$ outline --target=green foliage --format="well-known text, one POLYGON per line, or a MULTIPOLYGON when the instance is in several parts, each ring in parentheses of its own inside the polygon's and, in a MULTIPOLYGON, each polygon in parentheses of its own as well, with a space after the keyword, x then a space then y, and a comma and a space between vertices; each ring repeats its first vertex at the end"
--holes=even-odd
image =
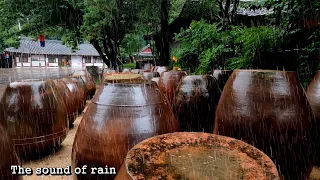
POLYGON ((134 69, 136 67, 136 63, 125 63, 127 64, 123 64, 123 68, 129 68, 134 69))
POLYGON ((187 0, 172 0, 170 1, 171 5, 169 16, 169 24, 175 20, 179 15, 181 12, 184 5, 186 1, 189 1, 187 0))
POLYGON ((180 43, 180 46, 176 48, 171 53, 177 57, 179 62, 183 68, 188 67, 193 67, 192 71, 194 71, 198 74, 205 74, 213 68, 219 69, 222 68, 230 69, 243 68, 249 68, 251 67, 257 53, 264 51, 271 51, 282 46, 282 32, 280 29, 273 27, 268 27, 264 26, 247 28, 245 27, 231 27, 227 29, 222 28, 218 23, 210 24, 202 20, 197 22, 193 22, 191 25, 191 29, 185 30, 175 36, 176 40, 180 43))
MULTIPOLYGON (((241 65, 240 67, 235 66, 234 68, 250 68, 252 62, 256 57, 259 52, 273 52, 282 46, 283 42, 282 43, 283 37, 283 31, 278 28, 270 26, 269 27, 265 26, 260 26, 258 27, 253 27, 249 28, 243 27, 236 27, 231 31, 232 37, 235 37, 234 41, 235 45, 235 58, 239 58, 239 61, 241 65)), ((232 63, 236 63, 236 61, 232 63)))
POLYGON ((143 34, 141 33, 129 33, 131 34, 126 34, 122 42, 121 41, 120 49, 122 56, 128 56, 133 54, 139 52, 139 51, 143 46, 144 48, 145 42, 143 38, 143 34))

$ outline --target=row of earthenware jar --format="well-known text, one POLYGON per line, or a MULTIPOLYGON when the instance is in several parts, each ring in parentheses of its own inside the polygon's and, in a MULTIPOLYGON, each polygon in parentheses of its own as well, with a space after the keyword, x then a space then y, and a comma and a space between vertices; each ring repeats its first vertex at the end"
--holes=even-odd
MULTIPOLYGON (((180 145, 192 144, 189 140, 193 138, 195 143, 199 143, 199 148, 194 150, 200 157, 204 147, 209 142, 226 148, 219 153, 223 155, 230 147, 234 148, 234 152, 225 155, 225 159, 235 158, 242 163, 232 171, 231 179, 240 176, 237 169, 251 163, 256 163, 254 168, 246 169, 245 179, 251 176, 258 179, 277 179, 278 173, 270 158, 257 149, 241 141, 229 138, 208 134, 169 134, 180 132, 183 125, 175 117, 171 104, 175 98, 175 89, 177 89, 179 82, 184 76, 188 77, 184 71, 167 71, 162 73, 159 82, 159 86, 148 77, 132 73, 108 73, 104 74, 104 81, 89 105, 79 125, 74 141, 72 153, 72 168, 87 166, 88 169, 100 167, 104 168, 106 175, 88 173, 84 174, 74 175, 74 179, 136 179, 136 177, 147 177, 140 174, 135 177, 128 177, 126 171, 133 164, 139 168, 145 165, 133 163, 126 165, 125 157, 131 155, 136 156, 134 146, 145 141, 151 141, 146 143, 150 147, 142 145, 147 152, 141 152, 138 158, 150 158, 150 153, 156 153, 153 157, 159 157, 161 153, 167 153, 166 144, 170 145, 172 152, 180 145), (168 137, 168 141, 157 147, 158 141, 163 141, 161 135, 168 137), (119 174, 110 174, 111 168, 115 168, 119 174), (170 138, 180 139, 180 142, 171 142, 170 138), (236 153, 244 153, 241 158, 235 156, 236 153), (249 160, 252 155, 260 156, 253 160, 249 160), (263 160, 264 164, 256 164, 263 160), (224 144, 227 142, 231 143, 230 146, 224 144), (247 151, 242 149, 247 147, 247 151)), ((206 101, 202 104, 215 102, 210 98, 218 96, 205 95, 219 87, 212 82, 217 82, 212 76, 195 76, 195 81, 187 79, 185 84, 198 85, 202 87, 198 92, 198 96, 203 96, 206 101)), ((213 131, 213 123, 209 124, 208 112, 202 111, 206 119, 198 130, 208 125, 213 131)), ((167 172, 157 164, 156 166, 163 171, 153 174, 154 177, 158 177, 169 178, 167 172)), ((148 175, 147 179, 151 179, 150 172, 139 172, 148 175)), ((198 161, 197 168, 201 168, 203 162, 198 161)), ((176 178, 181 179, 176 174, 172 173, 172 179, 176 178)), ((207 167, 207 174, 213 175, 211 170, 207 167)), ((165 159, 155 159, 153 161, 161 162, 165 159)), ((209 106, 206 110, 213 112, 209 106)), ((211 157, 210 152, 205 158, 211 157)), ((186 148, 185 146, 180 146, 182 150, 186 148)), ((197 177, 203 179, 206 175, 197 177)), ((191 179, 197 179, 194 175, 191 179)), ((209 148, 211 152, 216 151, 209 148)), ((215 163, 210 165, 217 166, 215 163)), ((150 167, 151 172, 154 168, 150 167)), ((184 109, 187 105, 182 106, 184 109)), ((221 159, 219 163, 223 163, 221 159)), ((192 128, 190 124, 188 127, 192 128)))
MULTIPOLYGON (((212 179, 216 178, 239 179, 279 179, 279 175, 286 179, 306 179, 310 173, 316 159, 319 144, 316 140, 320 127, 312 112, 309 102, 294 72, 259 70, 237 70, 233 71, 214 71, 213 75, 192 76, 183 71, 163 71, 157 83, 153 82, 148 74, 122 73, 104 73, 104 81, 85 112, 77 130, 72 151, 72 167, 105 167, 106 165, 119 171, 118 179, 145 177, 149 178, 156 177, 179 179, 212 179), (210 158, 215 159, 204 168, 203 164, 210 158), (176 133, 180 131, 205 133, 176 133), (190 163, 195 165, 185 168, 190 163), (217 151, 216 147, 223 147, 217 151)), ((84 96, 77 96, 73 101, 65 99, 58 92, 59 81, 45 81, 21 82, 9 85, 0 104, 8 109, 0 114, 1 123, 8 131, 9 137, 14 141, 18 155, 31 153, 62 142, 68 129, 68 117, 74 117, 74 113, 84 107, 84 96), (67 102, 77 102, 72 109, 62 108, 63 104, 67 107, 67 102)), ((62 79, 70 91, 79 88, 83 95, 91 90, 85 81, 79 84, 79 77, 62 79)), ((114 179, 116 175, 97 175, 89 174, 74 175, 74 179, 114 179)), ((317 96, 317 84, 312 92, 311 84, 307 92, 310 99, 317 96)), ((317 100, 313 101, 312 109, 317 106, 317 100)))
MULTIPOLYGON (((127 153, 134 145, 148 138, 163 134, 184 131, 213 133, 238 139, 252 145, 268 155, 276 166, 281 177, 285 179, 307 179, 318 159, 319 144, 317 140, 319 129, 318 121, 314 117, 312 110, 316 107, 317 101, 311 107, 306 95, 297 78, 295 72, 263 70, 237 70, 233 71, 214 71, 213 75, 189 76, 183 71, 166 71, 161 74, 157 85, 149 81, 144 82, 142 77, 130 75, 113 74, 103 86, 93 100, 82 120, 75 139, 72 156, 73 167, 78 167, 84 165, 102 167, 106 165, 110 167, 120 168, 127 153)), ((77 175, 75 179, 99 179, 103 176, 77 175)), ((312 93, 308 93, 309 99, 313 98, 312 93)), ((102 179, 115 178, 110 175, 102 179)), ((310 85, 308 91, 312 90, 310 85)))
POLYGON ((9 83, 4 92, 0 102, 0 131, 1 135, 0 144, 0 152, 3 156, 0 156, 0 179, 20 179, 23 177, 17 177, 11 174, 10 165, 19 165, 19 158, 28 159, 40 158, 53 152, 54 149, 59 148, 61 144, 66 137, 69 129, 69 123, 71 126, 77 116, 84 109, 87 98, 91 98, 95 92, 95 86, 89 74, 84 71, 80 71, 75 73, 71 76, 60 79, 37 79, 18 81, 9 83))
POLYGON ((172 104, 173 110, 177 119, 178 119, 181 131, 194 132, 204 132, 217 134, 231 137, 242 140, 256 147, 261 150, 269 156, 277 166, 278 171, 284 179, 307 179, 311 172, 314 165, 319 165, 320 161, 319 149, 320 143, 316 142, 320 131, 319 119, 320 97, 320 90, 319 71, 305 93, 295 73, 296 72, 263 70, 236 70, 234 71, 214 71, 213 75, 193 76, 185 76, 185 72, 181 71, 163 73, 160 78, 159 82, 159 86, 172 104))

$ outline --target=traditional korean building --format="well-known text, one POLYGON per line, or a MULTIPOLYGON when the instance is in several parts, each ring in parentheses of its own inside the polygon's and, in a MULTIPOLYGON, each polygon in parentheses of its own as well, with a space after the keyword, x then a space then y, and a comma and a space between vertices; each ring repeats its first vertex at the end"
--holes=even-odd
POLYGON ((66 66, 78 68, 89 66, 94 66, 103 67, 104 65, 103 60, 101 59, 99 54, 93 46, 89 43, 84 43, 79 45, 79 50, 75 51, 71 51, 73 49, 62 44, 62 41, 56 40, 45 40, 45 46, 41 48, 39 40, 34 40, 23 36, 20 40, 19 48, 5 48, 5 54, 8 53, 12 59, 12 63, 14 67, 68 67, 66 66))
POLYGON ((134 55, 133 56, 136 63, 137 65, 138 63, 138 67, 144 67, 142 66, 146 63, 150 63, 155 65, 155 60, 156 60, 151 47, 149 43, 148 45, 141 49, 140 52, 134 55))

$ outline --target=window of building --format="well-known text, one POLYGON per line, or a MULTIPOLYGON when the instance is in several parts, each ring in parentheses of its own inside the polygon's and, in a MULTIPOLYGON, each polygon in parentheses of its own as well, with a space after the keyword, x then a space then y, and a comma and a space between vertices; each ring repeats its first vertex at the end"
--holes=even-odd
POLYGON ((31 56, 31 61, 39 61, 39 57, 37 56, 31 56))
POLYGON ((20 61, 21 62, 28 62, 28 55, 26 54, 22 54, 20 61))
POLYGON ((94 63, 102 63, 104 61, 99 57, 93 57, 94 59, 94 63))
POLYGON ((83 56, 83 61, 86 63, 92 63, 91 57, 89 56, 83 56))
POLYGON ((47 56, 49 64, 50 63, 56 63, 56 58, 57 57, 53 56, 49 55, 51 56, 47 56))

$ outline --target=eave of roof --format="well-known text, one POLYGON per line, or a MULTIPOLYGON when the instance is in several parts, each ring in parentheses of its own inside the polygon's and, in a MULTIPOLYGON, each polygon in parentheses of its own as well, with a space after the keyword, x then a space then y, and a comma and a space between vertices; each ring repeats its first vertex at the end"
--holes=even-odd
POLYGON ((88 43, 84 43, 79 45, 79 50, 74 51, 73 53, 72 48, 68 47, 67 46, 62 44, 62 41, 56 40, 45 40, 45 47, 41 47, 39 40, 35 41, 29 38, 23 37, 20 40, 20 44, 18 49, 14 48, 6 48, 5 51, 8 52, 17 53, 34 54, 38 54, 59 55, 72 55, 93 56, 100 56, 96 49, 90 44, 88 43))

